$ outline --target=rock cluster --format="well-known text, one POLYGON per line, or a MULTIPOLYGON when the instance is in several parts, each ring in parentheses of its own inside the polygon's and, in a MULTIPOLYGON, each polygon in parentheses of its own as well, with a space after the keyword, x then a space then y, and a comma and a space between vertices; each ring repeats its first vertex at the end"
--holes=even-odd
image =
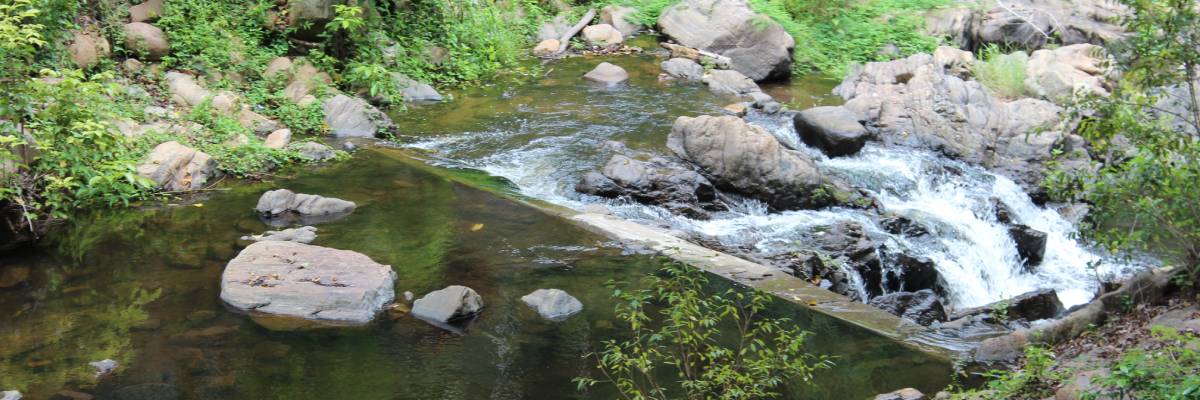
POLYGON ((656 23, 662 32, 682 45, 722 55, 732 60, 731 68, 755 81, 783 78, 789 75, 795 41, 780 25, 767 16, 754 12, 746 0, 685 0, 664 10, 656 23))

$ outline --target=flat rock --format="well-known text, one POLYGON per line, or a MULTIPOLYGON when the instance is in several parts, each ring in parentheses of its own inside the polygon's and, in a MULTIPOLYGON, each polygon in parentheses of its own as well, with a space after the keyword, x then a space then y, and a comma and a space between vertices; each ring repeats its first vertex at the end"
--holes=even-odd
POLYGON ((626 81, 629 77, 628 73, 622 68, 611 63, 603 62, 582 77, 586 80, 602 83, 609 85, 615 85, 626 81))
POLYGON ((158 188, 175 191, 184 191, 200 189, 206 186, 209 179, 217 175, 217 162, 205 153, 190 148, 174 141, 158 144, 144 162, 137 167, 138 174, 155 182, 158 188))
POLYGON ((534 309, 544 318, 554 321, 562 321, 574 314, 582 311, 583 305, 578 299, 559 289, 539 289, 520 298, 525 304, 534 309))
POLYGON ((412 314, 417 317, 431 322, 443 324, 472 317, 480 312, 484 306, 483 299, 473 289, 458 285, 454 285, 431 292, 413 302, 412 314))
POLYGON ((258 242, 265 241, 284 241, 300 243, 310 243, 317 238, 317 228, 310 226, 286 229, 266 232, 260 235, 254 235, 244 236, 240 239, 245 240, 258 242))
POLYGON ((268 134, 264 141, 264 146, 273 149, 282 149, 287 147, 291 140, 292 136, 292 130, 285 128, 274 131, 268 134))
MULTIPOLYGON (((252 244, 241 251, 226 267, 222 275, 221 299, 232 308, 256 316, 279 317, 298 320, 296 326, 354 326, 367 324, 394 299, 393 286, 397 276, 391 267, 377 263, 366 256, 356 252, 282 241, 265 241, 252 244)), ((267 327, 279 328, 278 319, 274 319, 267 327)))

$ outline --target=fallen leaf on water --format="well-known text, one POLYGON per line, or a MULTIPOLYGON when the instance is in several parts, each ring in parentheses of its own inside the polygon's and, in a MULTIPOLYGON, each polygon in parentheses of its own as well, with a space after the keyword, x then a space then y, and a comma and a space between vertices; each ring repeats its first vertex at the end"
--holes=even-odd
POLYGON ((472 232, 476 232, 481 230, 484 228, 484 224, 478 223, 473 225, 472 225, 470 229, 472 232))
POLYGON ((204 204, 202 203, 197 203, 192 206, 199 208, 200 208, 204 206, 204 204))

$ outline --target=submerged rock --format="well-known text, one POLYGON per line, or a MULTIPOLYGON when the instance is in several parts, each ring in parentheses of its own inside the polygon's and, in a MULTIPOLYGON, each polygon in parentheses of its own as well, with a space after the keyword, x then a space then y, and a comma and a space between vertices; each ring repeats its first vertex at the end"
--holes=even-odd
POLYGON ((29 267, 18 265, 6 265, 4 266, 0 266, 0 289, 14 287, 25 282, 29 277, 31 270, 29 267))
POLYGON ((392 268, 375 262, 365 255, 356 252, 282 241, 265 241, 252 244, 241 251, 226 267, 222 275, 221 299, 234 309, 249 313, 259 323, 272 329, 326 326, 350 326, 367 324, 394 299, 393 287, 396 275, 392 268), (278 317, 295 321, 280 325, 280 319, 261 319, 256 317, 278 317))
POLYGON ((177 191, 184 191, 200 189, 206 186, 209 179, 217 175, 217 162, 207 154, 190 148, 175 141, 170 141, 157 145, 145 161, 136 168, 139 175, 155 182, 157 187, 168 190, 177 191))
POLYGON ((298 216, 301 221, 320 222, 331 221, 345 216, 354 211, 356 207, 355 203, 340 199, 307 194, 298 194, 286 189, 279 189, 264 193, 260 198, 255 209, 259 214, 272 220, 285 219, 293 215, 298 216))
POLYGON ((612 85, 618 84, 628 80, 629 76, 627 72, 622 68, 611 63, 603 62, 582 77, 590 81, 612 85))
POLYGON ((554 321, 561 321, 582 310, 583 306, 579 300, 565 292, 559 289, 538 289, 531 293, 520 298, 525 304, 534 309, 544 318, 554 321))
POLYGON ((439 290, 431 292, 413 302, 412 314, 422 319, 437 323, 447 323, 472 317, 479 313, 484 306, 483 299, 473 289, 458 285, 453 285, 439 290))
POLYGON ((789 77, 795 40, 779 24, 767 16, 755 12, 746 0, 685 0, 662 11, 657 23, 663 33, 685 46, 713 52, 731 59, 732 68, 755 81, 789 77))
POLYGON ((852 155, 862 149, 870 135, 858 120, 856 114, 842 107, 836 106, 813 107, 796 114, 794 121, 796 131, 802 140, 808 145, 818 148, 828 156, 833 157, 852 155))
POLYGON ((180 398, 179 389, 173 384, 152 382, 126 386, 118 389, 112 394, 112 399, 117 400, 176 400, 180 398))
POLYGON ((871 299, 869 304, 895 315, 908 319, 921 325, 928 326, 935 322, 946 321, 947 317, 945 311, 936 294, 931 290, 922 290, 915 292, 901 292, 888 294, 871 299))
POLYGON ((323 144, 314 142, 305 142, 293 144, 289 147, 299 153, 301 157, 305 158, 309 160, 318 162, 336 158, 337 156, 334 150, 323 144))
POLYGON ((720 188, 737 192, 763 201, 776 210, 816 208, 840 203, 839 197, 848 198, 847 189, 841 188, 842 184, 823 175, 810 157, 801 152, 787 149, 772 135, 760 127, 749 124, 739 118, 728 116, 717 117, 702 116, 698 117, 680 117, 675 121, 666 146, 679 157, 700 167, 707 178, 720 188))
POLYGON ((240 239, 245 240, 258 242, 267 241, 283 241, 301 243, 310 243, 317 238, 317 228, 310 226, 303 226, 305 227, 287 229, 275 231, 269 231, 259 235, 244 236, 240 239))

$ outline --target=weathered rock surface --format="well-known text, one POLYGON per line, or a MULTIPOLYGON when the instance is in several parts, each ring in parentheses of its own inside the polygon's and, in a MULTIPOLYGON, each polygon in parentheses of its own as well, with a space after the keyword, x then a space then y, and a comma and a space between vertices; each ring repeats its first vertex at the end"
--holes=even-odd
POLYGON ((699 80, 703 78, 705 72, 703 66, 690 59, 684 58, 671 58, 661 64, 663 71, 668 75, 674 78, 689 80, 699 80))
POLYGON ((158 28, 152 25, 142 22, 133 22, 128 24, 124 25, 124 34, 125 48, 136 54, 141 58, 145 60, 155 61, 159 60, 169 52, 169 46, 165 34, 158 28))
POLYGON ((561 43, 558 39, 555 39, 546 39, 538 43, 538 44, 533 50, 533 55, 540 57, 547 57, 555 55, 557 53, 561 43))
MULTIPOLYGON (((234 309, 249 313, 256 317, 279 317, 299 320, 295 326, 306 326, 309 321, 317 325, 366 325, 394 298, 393 287, 396 275, 390 266, 378 264, 365 255, 356 252, 282 241, 265 241, 252 244, 240 252, 226 267, 222 275, 221 299, 234 309)), ((282 326, 276 318, 263 325, 277 328, 282 326)))
POLYGON ((626 196, 643 203, 659 205, 679 213, 694 217, 703 217, 707 214, 700 204, 714 201, 716 197, 715 189, 707 179, 695 172, 659 159, 644 161, 618 154, 613 156, 606 164, 600 173, 585 174, 576 188, 578 192, 612 198, 626 196))
POLYGON ((640 31, 642 27, 639 25, 630 21, 630 17, 637 13, 636 9, 632 7, 616 5, 608 5, 601 9, 600 14, 600 19, 602 23, 610 25, 618 31, 625 37, 629 37, 640 31))
POLYGON ((207 183, 209 179, 217 175, 217 162, 205 153, 190 148, 175 141, 158 144, 144 162, 137 167, 139 175, 155 182, 158 188, 174 191, 185 191, 203 188, 207 183))
POLYGON ((994 312, 1002 308, 1008 320, 1022 319, 1028 321, 1033 321, 1057 317, 1065 311, 1064 307, 1053 288, 1033 291, 1008 299, 982 306, 958 310, 951 314, 951 319, 956 320, 965 317, 994 312))
POLYGON ((1025 268, 1029 269, 1040 264, 1044 258, 1047 242, 1047 234, 1043 232, 1033 229, 1028 226, 1020 224, 1014 224, 1009 226, 1008 232, 1010 236, 1016 243, 1018 255, 1023 259, 1025 268))
POLYGON ((73 31, 73 40, 67 48, 72 60, 77 67, 81 69, 87 69, 95 66, 111 55, 111 48, 109 42, 98 32, 91 30, 73 31))
POLYGON ((933 261, 924 257, 918 257, 900 253, 895 256, 895 265, 886 272, 888 290, 893 291, 907 291, 911 292, 928 289, 935 289, 938 282, 939 274, 933 261))
POLYGON ((1027 64, 1025 86, 1041 97, 1052 101, 1068 99, 1075 95, 1094 95, 1108 96, 1108 91, 1106 58, 1103 47, 1084 43, 1052 49, 1044 49, 1033 52, 1027 64))
POLYGON ((290 129, 284 128, 285 129, 280 129, 270 133, 264 140, 264 146, 269 148, 278 149, 286 148, 290 142, 292 137, 292 133, 290 129))
POLYGON ((554 321, 560 321, 564 320, 578 312, 582 311, 583 306, 580 301, 566 292, 559 289, 539 289, 520 298, 525 304, 534 309, 544 318, 554 321))
POLYGON ((317 238, 317 228, 310 226, 302 226, 304 227, 286 229, 266 232, 260 235, 254 235, 244 236, 240 239, 244 240, 258 242, 267 241, 284 241, 308 244, 317 238))
POLYGON ((606 46, 620 45, 624 40, 622 33, 611 25, 607 24, 598 24, 585 27, 582 31, 582 35, 587 42, 593 45, 606 46))
POLYGON ((947 40, 947 45, 962 49, 974 49, 976 15, 970 8, 960 7, 958 8, 938 8, 924 13, 923 17, 924 21, 925 33, 932 37, 947 40))
POLYGON ((392 76, 394 82, 401 91, 405 102, 437 102, 443 100, 443 96, 431 85, 414 80, 400 73, 393 73, 392 76))
POLYGON ((679 117, 674 123, 666 145, 677 156, 700 167, 704 175, 719 188, 738 192, 765 202, 772 208, 778 210, 817 208, 838 203, 838 196, 848 191, 839 187, 841 184, 826 177, 818 170, 814 161, 804 153, 787 149, 772 135, 760 127, 748 124, 739 118, 726 116, 719 117, 701 116, 697 117, 679 117))
POLYGON ((732 68, 756 81, 775 79, 789 76, 795 40, 780 25, 768 17, 754 12, 745 0, 685 0, 664 10, 657 21, 661 31, 682 45, 712 52, 732 59, 732 68))
POLYGON ((281 128, 279 123, 253 111, 249 105, 242 105, 240 110, 237 114, 237 122, 243 127, 250 130, 258 136, 264 136, 281 128))
MULTIPOLYGON (((936 57, 926 54, 918 54, 904 59, 855 67, 834 91, 847 101, 844 107, 854 112, 876 139, 890 145, 898 145, 930 150, 950 157, 985 166, 1016 181, 1031 193, 1039 193, 1043 190, 1040 185, 1054 146, 1063 136, 1060 130, 1059 107, 1043 100, 1027 99, 1005 102, 994 97, 978 82, 964 80, 954 73, 957 57, 936 57)), ((956 54, 958 50, 950 49, 940 54, 956 54)), ((1086 152, 1080 152, 1079 157, 1086 157, 1086 152)))
POLYGON ((712 92, 736 96, 749 96, 755 93, 761 92, 761 88, 751 79, 735 70, 713 70, 703 76, 702 80, 712 92))
POLYGON ((394 124, 388 116, 362 99, 339 94, 325 101, 323 107, 325 114, 325 120, 332 134, 338 137, 374 137, 394 129, 394 124))
POLYGON ((557 40, 567 32, 573 26, 573 21, 568 20, 568 14, 559 14, 552 19, 543 23, 539 29, 537 39, 543 42, 547 40, 553 39, 557 40))
POLYGON ((255 208, 256 212, 265 217, 280 217, 292 214, 299 216, 303 220, 328 220, 344 216, 354 211, 356 207, 355 203, 340 199, 307 194, 298 194, 286 189, 279 189, 265 192, 260 198, 255 208))
POLYGON ((302 143, 296 143, 291 145, 290 148, 298 152, 302 157, 312 161, 322 161, 335 158, 336 154, 333 149, 323 144, 314 142, 304 142, 302 143))
POLYGON ((483 299, 473 289, 458 285, 453 285, 439 290, 431 292, 413 302, 412 314, 418 318, 437 323, 447 323, 472 317, 479 313, 484 306, 483 299))
POLYGON ((627 72, 622 68, 613 64, 607 62, 603 62, 582 77, 590 81, 611 85, 615 85, 628 80, 629 76, 627 72))
POLYGON ((214 111, 227 115, 234 115, 235 110, 241 110, 237 96, 229 92, 213 93, 197 83, 194 76, 174 71, 165 73, 165 77, 172 100, 180 105, 192 107, 196 107, 207 101, 214 111))
POLYGON ((1068 45, 1083 43, 1102 44, 1120 38, 1125 34, 1119 23, 1119 18, 1126 14, 1126 9, 1118 3, 1096 0, 1009 0, 991 7, 977 20, 975 45, 996 44, 1028 49, 1038 49, 1049 43, 1068 45), (1053 36, 1053 40, 1045 36, 1053 36))
POLYGON ((859 275, 863 286, 869 296, 877 296, 882 294, 883 264, 879 254, 878 247, 874 241, 865 231, 861 224, 851 221, 844 221, 834 225, 825 232, 816 238, 815 243, 819 248, 827 253, 834 261, 842 264, 859 275))
POLYGON ((131 22, 146 22, 156 20, 161 16, 164 0, 146 0, 140 4, 130 7, 129 10, 130 18, 131 22))
POLYGON ((916 292, 901 292, 888 294, 871 299, 869 304, 893 314, 920 324, 927 326, 937 321, 946 321, 946 314, 943 307, 934 292, 930 290, 923 290, 916 292))
POLYGON ((862 124, 858 122, 856 114, 840 106, 825 106, 812 108, 799 112, 794 119, 795 128, 801 139, 810 146, 816 147, 830 157, 834 157, 852 155, 858 152, 865 144, 870 135, 862 124))

